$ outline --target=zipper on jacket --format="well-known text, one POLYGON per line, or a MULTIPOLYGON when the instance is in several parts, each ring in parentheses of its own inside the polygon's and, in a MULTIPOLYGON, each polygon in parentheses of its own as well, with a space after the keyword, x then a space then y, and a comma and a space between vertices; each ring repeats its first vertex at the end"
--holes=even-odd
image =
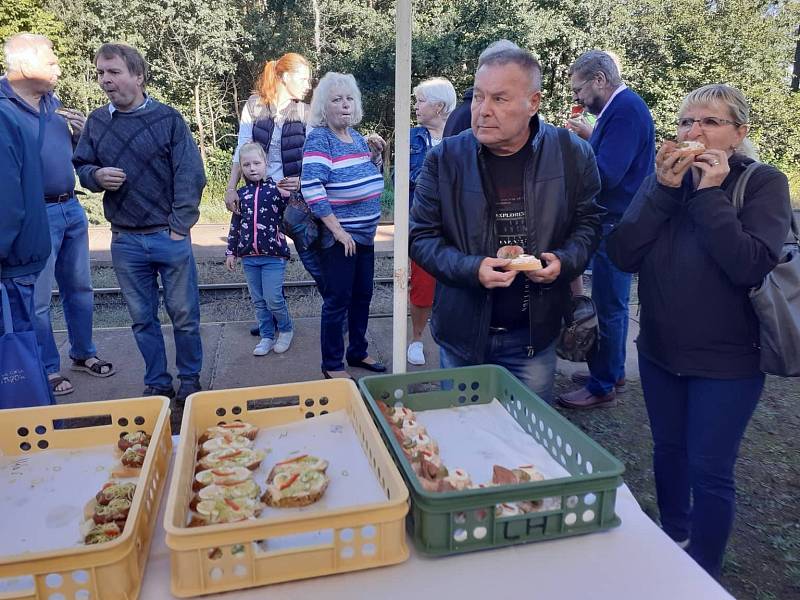
POLYGON ((256 255, 258 255, 257 234, 258 212, 258 198, 260 190, 260 181, 256 187, 254 199, 254 209, 253 232, 253 248, 256 255))

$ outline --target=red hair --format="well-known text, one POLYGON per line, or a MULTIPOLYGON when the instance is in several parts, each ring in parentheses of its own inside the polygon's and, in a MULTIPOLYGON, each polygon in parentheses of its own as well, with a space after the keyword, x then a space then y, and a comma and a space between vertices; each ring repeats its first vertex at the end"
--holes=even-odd
POLYGON ((303 67, 310 68, 308 61, 302 55, 290 52, 285 54, 276 60, 266 62, 256 83, 256 88, 253 93, 258 94, 262 102, 267 106, 276 104, 278 92, 278 87, 281 83, 281 78, 285 73, 294 72, 303 67))

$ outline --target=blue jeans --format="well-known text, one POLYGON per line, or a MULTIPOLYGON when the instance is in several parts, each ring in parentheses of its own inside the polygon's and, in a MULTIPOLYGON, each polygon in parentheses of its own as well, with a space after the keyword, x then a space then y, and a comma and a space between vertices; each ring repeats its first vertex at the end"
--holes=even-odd
POLYGON ((305 269, 312 277, 315 282, 320 293, 322 292, 322 272, 320 262, 320 251, 316 246, 302 251, 298 251, 298 255, 305 269))
POLYGON ((344 256, 344 246, 338 242, 320 252, 320 263, 325 284, 323 291, 323 304, 321 318, 321 341, 322 369, 326 371, 344 370, 343 357, 344 353, 343 326, 347 317, 349 343, 346 353, 347 361, 360 361, 368 356, 366 334, 373 289, 374 265, 374 246, 368 245, 356 244, 356 254, 352 256, 344 256))
MULTIPOLYGON (((33 331, 35 316, 35 286, 37 279, 37 273, 17 277, 0 279, 7 292, 9 299, 10 311, 13 319, 14 331, 18 332, 33 331)), ((56 404, 51 387, 47 385, 50 404, 56 404)), ((47 380, 44 365, 41 360, 41 346, 39 346, 39 357, 42 370, 47 380)), ((6 334, 2 317, 0 320, 0 334, 6 334)), ((0 316, 2 316, 2 306, 0 306, 0 316)))
POLYGON ((740 443, 763 389, 764 375, 739 379, 715 379, 673 375, 639 353, 639 370, 654 443, 654 472, 659 510, 664 531, 675 541, 690 540, 688 552, 702 568, 715 577, 719 577, 725 548, 732 528, 735 511, 734 467, 740 443))
POLYGON ((114 268, 133 323, 132 328, 137 345, 145 361, 144 385, 164 389, 172 387, 172 377, 167 369, 167 360, 159 316, 158 274, 164 289, 164 304, 173 326, 178 376, 181 381, 196 381, 202 368, 202 349, 200 333, 199 295, 196 266, 189 235, 181 240, 172 240, 167 230, 149 234, 115 232, 112 236, 111 251, 114 268))
POLYGON ((96 356, 96 349, 92 337, 94 299, 91 279, 89 255, 88 222, 84 209, 75 197, 66 202, 46 204, 52 247, 51 254, 44 268, 39 275, 35 287, 35 327, 38 341, 47 373, 51 374, 60 372, 60 355, 54 339, 51 317, 51 295, 54 283, 57 282, 67 328, 71 358, 83 360, 96 356))
MULTIPOLYGON (((552 404, 553 388, 557 357, 555 351, 557 340, 545 349, 535 353, 534 357, 528 357, 526 347, 529 343, 529 329, 521 328, 507 333, 489 334, 489 347, 485 357, 485 364, 495 364, 506 368, 516 377, 543 400, 552 404)), ((440 347, 440 358, 441 368, 451 368, 469 366, 475 364, 464 360, 460 357, 440 347)))
POLYGON ((606 251, 606 239, 614 225, 603 224, 603 238, 597 251, 593 256, 592 289, 592 297, 597 309, 599 328, 598 349, 590 356, 588 362, 591 378, 585 387, 595 396, 604 396, 612 391, 616 382, 625 377, 625 368, 626 346, 629 318, 629 305, 632 274, 620 271, 610 260, 606 251))
POLYGON ((293 327, 286 302, 283 293, 283 281, 287 261, 283 258, 270 256, 245 256, 242 260, 244 271, 252 301, 255 308, 261 338, 274 339, 276 323, 278 332, 287 332, 292 331, 293 327))

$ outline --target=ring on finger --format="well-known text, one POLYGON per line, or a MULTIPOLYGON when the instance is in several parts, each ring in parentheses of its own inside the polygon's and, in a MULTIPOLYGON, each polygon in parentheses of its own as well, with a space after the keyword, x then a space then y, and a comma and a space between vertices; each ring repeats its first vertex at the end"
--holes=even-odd
POLYGON ((720 161, 715 159, 710 163, 714 166, 718 166, 720 163, 720 161))

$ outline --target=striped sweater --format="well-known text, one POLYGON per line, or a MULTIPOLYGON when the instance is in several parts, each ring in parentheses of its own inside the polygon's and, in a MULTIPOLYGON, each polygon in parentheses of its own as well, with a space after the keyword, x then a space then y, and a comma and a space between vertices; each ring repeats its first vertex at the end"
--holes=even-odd
MULTIPOLYGON (((370 151, 364 138, 352 128, 348 130, 354 143, 344 143, 327 127, 317 127, 308 135, 305 142, 301 180, 302 195, 315 216, 321 218, 333 214, 344 228, 358 244, 373 245, 381 210, 380 201, 384 183, 380 172, 370 159, 370 151)), ((335 242, 328 228, 323 228, 322 247, 331 247, 335 242)))

